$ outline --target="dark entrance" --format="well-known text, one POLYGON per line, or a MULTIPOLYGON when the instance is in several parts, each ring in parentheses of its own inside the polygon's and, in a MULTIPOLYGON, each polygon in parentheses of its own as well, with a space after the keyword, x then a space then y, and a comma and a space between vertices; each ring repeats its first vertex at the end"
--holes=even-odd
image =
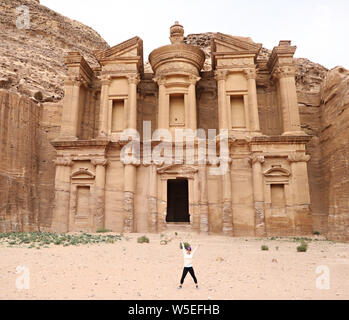
POLYGON ((188 180, 184 179, 180 179, 178 180, 168 180, 167 189, 167 215, 166 222, 172 223, 176 222, 177 223, 181 222, 186 223, 190 222, 189 210, 188 187, 188 180))

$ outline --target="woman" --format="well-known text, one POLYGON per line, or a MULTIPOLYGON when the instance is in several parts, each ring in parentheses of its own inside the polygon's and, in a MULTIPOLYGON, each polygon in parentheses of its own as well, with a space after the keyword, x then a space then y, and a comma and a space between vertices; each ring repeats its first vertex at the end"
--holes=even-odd
POLYGON ((199 289, 198 284, 197 278, 196 278, 192 263, 193 257, 196 251, 200 245, 193 250, 195 251, 192 251, 192 249, 189 245, 186 249, 183 242, 181 242, 182 246, 182 249, 184 257, 184 265, 183 274, 180 282, 180 286, 177 288, 182 290, 184 281, 188 273, 189 272, 193 279, 196 285, 196 289, 199 289))

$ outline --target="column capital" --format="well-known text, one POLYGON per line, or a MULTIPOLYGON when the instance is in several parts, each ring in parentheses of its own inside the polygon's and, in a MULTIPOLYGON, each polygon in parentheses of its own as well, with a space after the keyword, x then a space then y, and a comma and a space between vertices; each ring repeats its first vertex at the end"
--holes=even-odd
POLYGON ((139 74, 131 74, 127 76, 128 82, 129 84, 133 84, 138 85, 140 81, 140 77, 139 74))
POLYGON ((228 73, 228 71, 226 70, 216 70, 215 73, 215 78, 217 81, 226 80, 228 73))
POLYGON ((166 84, 166 80, 165 77, 161 76, 157 76, 159 77, 156 77, 152 80, 158 84, 158 86, 164 85, 166 84))
POLYGON ((67 76, 64 81, 64 85, 67 86, 79 86, 85 85, 85 81, 86 82, 81 76, 67 76))
POLYGON ((261 163, 262 165, 265 161, 265 159, 264 155, 253 155, 251 156, 250 157, 250 161, 252 165, 256 164, 257 163, 261 163))
POLYGON ((102 76, 100 81, 101 81, 102 86, 107 85, 109 85, 111 82, 111 76, 109 75, 104 75, 102 76))
POLYGON ((92 159, 91 162, 94 166, 102 166, 104 167, 108 165, 108 160, 104 158, 99 158, 101 159, 92 159))
POLYGON ((288 161, 292 163, 293 162, 308 162, 310 159, 311 158, 310 155, 308 155, 300 153, 292 152, 288 157, 288 161))
POLYGON ((200 79, 202 78, 194 75, 190 75, 189 78, 189 83, 192 85, 196 85, 198 81, 202 80, 200 79))
POLYGON ((56 166, 62 166, 71 167, 73 164, 73 162, 71 158, 67 157, 60 157, 62 158, 57 158, 54 162, 56 166))
POLYGON ((257 73, 255 68, 246 68, 243 70, 245 75, 248 80, 251 79, 252 79, 256 80, 257 76, 257 73))
POLYGON ((274 70, 273 72, 273 76, 278 79, 282 78, 291 77, 295 77, 296 73, 296 69, 294 66, 290 65, 288 66, 277 66, 274 70))

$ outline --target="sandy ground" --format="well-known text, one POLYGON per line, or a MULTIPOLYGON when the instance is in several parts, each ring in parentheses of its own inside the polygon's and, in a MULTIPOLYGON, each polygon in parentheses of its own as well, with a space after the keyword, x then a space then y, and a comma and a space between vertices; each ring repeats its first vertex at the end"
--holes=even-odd
POLYGON ((114 244, 108 244, 71 247, 52 247, 39 250, 33 249, 0 247, 0 299, 130 299, 134 300, 143 299, 161 300, 184 299, 214 300, 219 299, 349 299, 349 244, 335 243, 324 241, 311 242, 307 253, 296 253, 298 243, 288 241, 233 238, 209 236, 202 236, 179 233, 180 237, 191 242, 193 246, 201 244, 194 260, 194 267, 201 287, 197 291, 189 274, 182 290, 177 289, 183 266, 183 256, 179 246, 179 240, 174 240, 166 246, 160 246, 160 235, 148 235, 151 244, 137 244, 138 235, 130 234, 128 240, 124 239, 114 244), (317 266, 328 266, 330 273, 330 290, 317 290, 316 281, 321 274, 316 273, 317 266), (18 266, 26 266, 30 273, 29 290, 17 290, 16 280, 20 275, 15 272, 18 266), (263 244, 269 245, 270 251, 264 251, 260 249, 263 244))

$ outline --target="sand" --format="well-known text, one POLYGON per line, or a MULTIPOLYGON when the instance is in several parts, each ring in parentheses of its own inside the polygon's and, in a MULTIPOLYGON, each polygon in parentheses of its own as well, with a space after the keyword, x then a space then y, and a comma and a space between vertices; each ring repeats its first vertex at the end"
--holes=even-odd
POLYGON ((311 241, 307 253, 299 253, 295 250, 299 243, 283 240, 265 240, 249 238, 232 238, 217 236, 202 236, 180 232, 179 237, 190 242, 195 247, 199 242, 201 245, 194 258, 194 268, 201 288, 197 291, 189 274, 182 290, 177 290, 183 267, 183 257, 178 238, 164 246, 160 244, 160 235, 148 235, 151 244, 137 244, 138 235, 130 234, 129 238, 112 244, 91 245, 75 247, 52 246, 45 249, 11 248, 0 246, 0 299, 29 299, 72 299, 153 300, 196 299, 200 300, 235 299, 349 299, 349 244, 335 243, 324 241, 311 241), (328 266, 330 273, 330 286, 329 290, 316 288, 316 280, 321 275, 316 273, 317 266, 328 266), (24 266, 28 268, 30 275, 29 289, 18 290, 16 286, 16 280, 20 275, 15 272, 18 266, 24 266), (262 244, 269 245, 269 251, 261 251, 262 244))

